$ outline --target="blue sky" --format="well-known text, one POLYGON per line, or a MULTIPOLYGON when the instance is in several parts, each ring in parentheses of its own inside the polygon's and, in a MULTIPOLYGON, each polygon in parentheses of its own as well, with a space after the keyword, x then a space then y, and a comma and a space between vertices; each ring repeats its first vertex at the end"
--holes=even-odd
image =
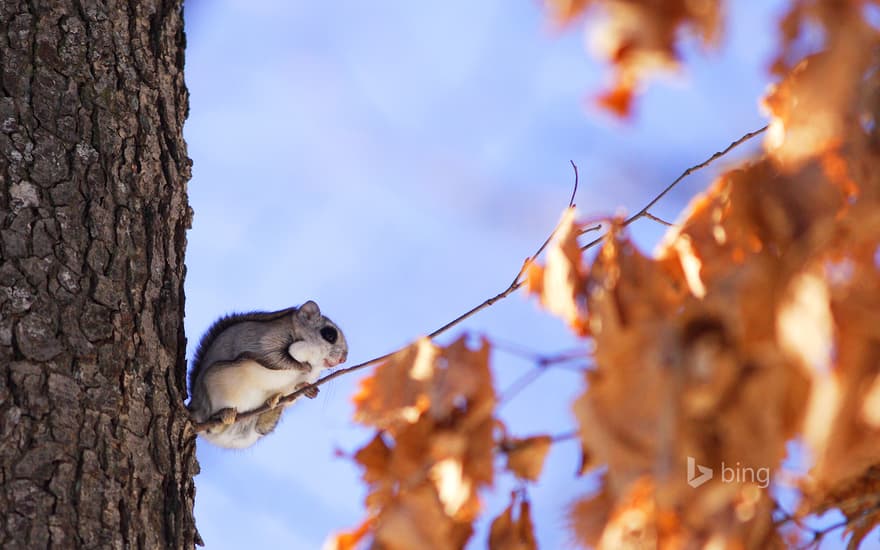
MULTIPOLYGON (((780 1, 733 3, 722 45, 708 52, 688 42, 685 71, 652 84, 639 101, 635 120, 624 124, 590 108, 587 100, 607 83, 608 69, 589 56, 580 24, 563 33, 551 31, 535 0, 416 2, 186 0, 186 78, 192 101, 185 132, 194 166, 188 193, 195 215, 187 249, 186 324, 190 352, 213 319, 231 311, 277 310, 312 299, 346 332, 352 365, 402 346, 505 288, 523 261, 550 232, 567 201, 573 179, 569 158, 580 166, 581 184, 577 202, 584 217, 635 211, 686 168, 764 123, 757 108, 775 41, 780 1)), ((358 470, 334 451, 354 451, 370 434, 352 423, 350 399, 360 376, 350 374, 322 387, 320 398, 288 409, 278 430, 251 449, 229 452, 200 441, 195 518, 208 549, 319 548, 327 534, 359 523, 363 493, 358 470)), ((467 331, 546 353, 578 346, 563 325, 518 293, 455 329, 443 342, 467 331)), ((550 371, 501 410, 511 432, 522 435, 565 432, 574 426, 569 404, 582 389, 578 374, 550 371)), ((567 504, 589 488, 589 481, 573 477, 579 457, 576 443, 553 448, 543 480, 530 491, 541 547, 562 548, 569 539, 563 521, 567 504)), ((691 197, 737 155, 687 181, 654 210, 672 220, 691 197)), ((528 362, 497 352, 492 358, 499 390, 530 368, 528 362)), ((512 480, 502 477, 487 501, 488 516, 504 508, 512 480)), ((634 230, 637 241, 650 250, 662 229, 651 222, 640 222, 634 230)), ((485 524, 470 545, 485 548, 485 524)))

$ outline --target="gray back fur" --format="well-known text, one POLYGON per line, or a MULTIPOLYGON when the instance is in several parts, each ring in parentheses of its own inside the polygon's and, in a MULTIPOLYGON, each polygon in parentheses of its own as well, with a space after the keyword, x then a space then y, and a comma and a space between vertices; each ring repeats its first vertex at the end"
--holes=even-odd
MULTIPOLYGON (((262 351, 259 344, 261 334, 267 331, 280 336, 288 332, 286 326, 293 326, 293 315, 297 310, 296 306, 273 312, 254 312, 229 314, 215 321, 201 338, 193 357, 189 380, 189 385, 191 393, 198 376, 205 367, 219 361, 231 361, 238 358, 237 349, 254 353, 262 351), (239 344, 242 348, 235 348, 239 344)), ((270 359, 270 364, 263 364, 269 368, 286 368, 272 365, 279 365, 278 357, 274 357, 274 361, 270 359)))

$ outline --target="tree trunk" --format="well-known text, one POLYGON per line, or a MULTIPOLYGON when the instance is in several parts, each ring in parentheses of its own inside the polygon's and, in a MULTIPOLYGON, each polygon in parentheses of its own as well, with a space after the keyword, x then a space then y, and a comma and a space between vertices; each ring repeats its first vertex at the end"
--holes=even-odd
POLYGON ((183 77, 184 36, 180 0, 121 1, 67 0, 0 0, 0 363, 0 548, 192 548, 197 538, 193 517, 194 436, 182 405, 185 394, 185 341, 182 324, 185 233, 191 218, 185 190, 191 167, 181 132, 188 100, 183 77))

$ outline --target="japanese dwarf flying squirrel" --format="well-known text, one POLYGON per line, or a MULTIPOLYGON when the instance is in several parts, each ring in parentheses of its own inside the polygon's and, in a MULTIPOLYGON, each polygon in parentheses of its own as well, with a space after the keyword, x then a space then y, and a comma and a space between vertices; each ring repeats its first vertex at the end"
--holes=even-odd
MULTIPOLYGON (((346 361, 348 348, 343 333, 333 322, 323 315, 315 302, 309 301, 300 306, 273 312, 256 312, 228 315, 217 320, 203 336, 196 350, 190 375, 191 400, 188 407, 195 421, 220 420, 223 424, 200 434, 215 445, 230 448, 243 448, 254 444, 258 439, 274 430, 284 407, 277 407, 259 415, 236 421, 236 413, 252 410, 265 404, 276 405, 282 397, 316 381, 323 370, 346 361)), ((311 398, 317 397, 318 388, 312 388, 304 393, 311 398)))

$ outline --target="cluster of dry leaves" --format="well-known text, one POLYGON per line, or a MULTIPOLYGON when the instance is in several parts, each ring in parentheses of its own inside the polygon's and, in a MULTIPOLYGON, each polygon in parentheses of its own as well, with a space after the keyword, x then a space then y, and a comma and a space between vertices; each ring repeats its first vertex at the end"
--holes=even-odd
MULTIPOLYGON (((473 523, 482 511, 478 492, 493 483, 496 455, 501 452, 507 456, 506 468, 523 480, 538 480, 551 441, 548 436, 519 439, 506 437, 502 424, 494 417, 497 401, 489 365, 489 343, 483 339, 475 349, 463 337, 444 349, 425 338, 395 354, 362 383, 359 393, 355 396, 356 420, 377 430, 372 440, 355 454, 354 458, 363 468, 363 478, 369 489, 366 499, 368 519, 354 531, 336 536, 329 547, 341 550, 355 548, 368 535, 373 549, 461 549, 473 534, 473 523)), ((527 501, 521 494, 512 494, 510 506, 492 524, 489 546, 494 549, 536 548, 527 501)))
MULTIPOLYGON (((603 468, 599 490, 570 506, 568 514, 575 541, 600 548, 768 548, 810 543, 795 517, 781 516, 768 488, 753 478, 726 480, 717 475, 696 488, 687 482, 688 458, 715 471, 733 464, 745 471, 768 471, 778 480, 789 442, 802 441, 812 461, 809 473, 795 480, 802 498, 798 516, 839 508, 846 518, 856 546, 880 520, 880 83, 877 29, 866 22, 866 11, 878 2, 847 0, 795 0, 782 22, 782 51, 773 66, 780 79, 763 101, 771 121, 762 156, 724 174, 693 202, 653 255, 644 254, 628 239, 624 222, 614 220, 592 262, 585 259, 574 209, 565 212, 543 266, 531 265, 526 274, 528 287, 550 311, 566 320, 574 332, 593 339, 592 369, 573 408, 579 427, 585 472, 603 468), (822 39, 819 45, 802 39, 807 34, 822 39)), ((336 536, 331 547, 353 549, 368 540, 371 549, 463 548, 480 509, 479 491, 493 483, 495 457, 507 456, 505 467, 524 480, 538 479, 551 438, 510 439, 497 419, 487 341, 471 347, 463 339, 443 349, 424 339, 394 355, 365 380, 356 399, 356 420, 376 430, 374 438, 355 455, 368 488, 366 521, 356 530, 336 536)), ((555 18, 567 22, 594 5, 604 11, 603 44, 616 72, 614 88, 601 98, 604 105, 618 114, 628 114, 633 95, 646 68, 677 63, 676 42, 683 27, 695 30, 707 41, 718 35, 720 2, 716 0, 549 0, 555 18)), ((527 499, 515 492, 509 507, 493 520, 488 545, 493 550, 536 549, 527 499)))

